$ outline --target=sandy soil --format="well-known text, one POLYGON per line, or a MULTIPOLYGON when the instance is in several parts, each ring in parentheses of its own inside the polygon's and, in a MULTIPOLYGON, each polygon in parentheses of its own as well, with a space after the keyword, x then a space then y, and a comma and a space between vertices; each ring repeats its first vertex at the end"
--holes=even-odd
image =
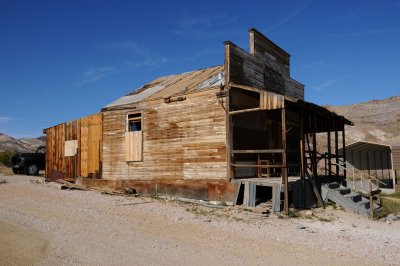
POLYGON ((400 222, 387 223, 369 220, 340 210, 314 211, 310 218, 282 219, 278 216, 239 208, 227 207, 222 209, 210 208, 191 204, 146 197, 134 197, 105 195, 95 191, 61 190, 48 184, 31 183, 31 177, 21 176, 0 176, 8 182, 0 185, 0 265, 182 265, 295 265, 341 265, 346 264, 385 265, 395 265, 400 263, 400 222))

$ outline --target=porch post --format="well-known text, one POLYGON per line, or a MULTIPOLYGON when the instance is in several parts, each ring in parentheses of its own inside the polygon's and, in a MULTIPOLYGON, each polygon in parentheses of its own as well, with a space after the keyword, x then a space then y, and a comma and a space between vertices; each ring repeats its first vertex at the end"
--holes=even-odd
POLYGON ((288 191, 288 182, 287 171, 286 164, 287 166, 286 157, 286 121, 285 108, 282 108, 281 111, 282 137, 282 147, 283 151, 282 156, 282 166, 281 170, 282 174, 282 182, 284 186, 284 211, 287 216, 289 212, 288 191))
POLYGON ((331 177, 332 170, 332 166, 331 157, 332 159, 331 152, 331 133, 329 130, 327 133, 328 150, 328 177, 331 177))
POLYGON ((343 165, 344 169, 343 172, 344 180, 348 179, 347 178, 346 163, 346 157, 345 140, 345 126, 343 122, 342 140, 342 144, 343 148, 342 146, 343 156, 343 165))
POLYGON ((304 111, 302 108, 301 113, 301 117, 300 122, 301 120, 300 131, 300 157, 301 161, 300 174, 301 180, 305 181, 305 159, 304 161, 305 156, 305 152, 304 127, 304 111))
POLYGON ((231 154, 232 144, 232 125, 231 120, 232 116, 229 114, 230 108, 230 92, 231 88, 230 83, 230 42, 225 42, 225 52, 224 50, 225 56, 224 64, 225 72, 225 85, 224 89, 226 90, 226 105, 225 109, 226 113, 226 151, 227 179, 230 181, 235 178, 235 169, 232 165, 234 162, 233 154, 231 154))
POLYGON ((336 172, 336 177, 340 176, 339 175, 339 165, 338 148, 338 131, 336 127, 335 129, 335 156, 336 160, 335 158, 336 168, 335 166, 336 172))

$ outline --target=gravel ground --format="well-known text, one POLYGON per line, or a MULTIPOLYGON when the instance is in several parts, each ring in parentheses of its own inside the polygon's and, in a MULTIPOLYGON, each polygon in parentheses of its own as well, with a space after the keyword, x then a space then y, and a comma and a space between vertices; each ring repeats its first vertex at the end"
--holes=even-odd
POLYGON ((278 215, 268 215, 257 209, 251 211, 238 207, 210 208, 193 204, 155 198, 106 195, 96 191, 61 190, 49 184, 31 182, 32 177, 22 176, 0 176, 6 183, 0 184, 0 259, 0 265, 143 265, 265 265, 269 264, 284 265, 302 264, 313 265, 341 265, 345 264, 386 265, 400 265, 400 221, 390 223, 374 221, 343 211, 331 209, 303 212, 302 218, 283 219, 278 215))

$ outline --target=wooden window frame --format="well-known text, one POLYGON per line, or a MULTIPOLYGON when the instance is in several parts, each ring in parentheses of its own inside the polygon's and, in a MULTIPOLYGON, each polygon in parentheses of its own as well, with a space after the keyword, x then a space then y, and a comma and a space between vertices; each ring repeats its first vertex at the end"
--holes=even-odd
POLYGON ((143 160, 143 113, 141 112, 133 112, 131 113, 127 113, 126 116, 125 136, 126 150, 126 156, 125 161, 129 163, 130 162, 142 162, 143 160), (140 153, 139 158, 132 158, 132 154, 130 153, 128 149, 130 149, 130 145, 132 145, 130 141, 132 138, 131 136, 130 138, 131 132, 141 132, 139 133, 135 133, 140 135, 140 153), (140 130, 131 131, 130 124, 132 122, 140 122, 140 130), (133 115, 137 115, 137 116, 130 118, 131 117, 128 117, 133 115))

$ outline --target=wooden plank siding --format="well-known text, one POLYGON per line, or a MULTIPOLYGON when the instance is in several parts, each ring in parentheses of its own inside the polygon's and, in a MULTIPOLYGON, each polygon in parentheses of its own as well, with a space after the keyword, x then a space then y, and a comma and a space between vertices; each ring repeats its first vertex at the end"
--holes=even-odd
POLYGON ((103 164, 103 179, 114 180, 124 179, 145 180, 221 180, 226 181, 226 144, 225 113, 215 94, 220 90, 216 88, 204 92, 189 94, 184 101, 165 103, 162 99, 138 103, 134 109, 108 111, 104 111, 103 164), (143 152, 143 162, 127 162, 125 157, 126 147, 125 133, 126 129, 126 116, 130 113, 140 111, 142 112, 143 152))
POLYGON ((97 114, 85 117, 45 129, 44 132, 46 135, 46 177, 53 179, 63 178, 64 179, 73 179, 77 176, 88 177, 100 177, 101 173, 102 148, 102 113, 97 114), (65 156, 65 141, 77 140, 77 151, 76 156, 65 156))
POLYGON ((249 86, 281 94, 302 100, 304 99, 304 85, 290 78, 290 60, 289 62, 290 55, 276 45, 263 35, 254 29, 250 29, 250 53, 230 42, 225 42, 226 58, 225 69, 229 64, 229 72, 226 73, 229 75, 229 82, 241 85, 249 86), (272 71, 276 73, 276 77, 283 79, 283 88, 281 89, 271 88, 266 81, 266 71, 272 71))

